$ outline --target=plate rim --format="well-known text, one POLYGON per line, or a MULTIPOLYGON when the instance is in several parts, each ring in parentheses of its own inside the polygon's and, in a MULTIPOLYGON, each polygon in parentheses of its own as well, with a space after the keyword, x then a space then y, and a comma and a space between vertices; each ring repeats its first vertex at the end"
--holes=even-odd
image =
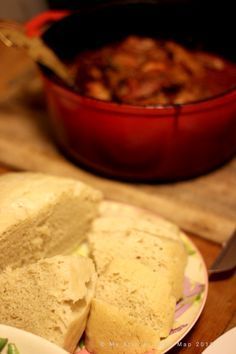
MULTIPOLYGON (((15 327, 0 323, 0 336, 3 330, 5 338, 5 335, 7 339, 7 333, 9 330, 9 337, 17 337, 25 343, 28 344, 28 342, 39 342, 34 344, 36 348, 40 343, 40 346, 45 347, 40 349, 46 351, 51 354, 55 353, 62 354, 69 354, 66 350, 58 346, 54 343, 42 337, 35 334, 16 327, 15 327)), ((9 340, 12 341, 16 344, 17 347, 17 338, 16 341, 11 339, 9 340)))
POLYGON ((163 351, 161 354, 165 354, 166 353, 177 345, 192 329, 195 325, 196 323, 199 319, 203 311, 206 304, 207 299, 209 290, 209 284, 208 273, 206 263, 201 253, 198 248, 185 232, 180 229, 181 231, 181 236, 183 236, 189 242, 196 252, 203 265, 204 279, 205 277, 204 288, 204 295, 202 299, 201 304, 195 317, 193 322, 190 323, 186 328, 184 332, 178 340, 178 341, 163 351))

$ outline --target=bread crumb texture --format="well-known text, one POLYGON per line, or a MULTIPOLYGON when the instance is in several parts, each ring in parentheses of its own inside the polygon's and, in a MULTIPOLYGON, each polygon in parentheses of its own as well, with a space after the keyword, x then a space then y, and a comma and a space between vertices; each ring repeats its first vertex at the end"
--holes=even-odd
POLYGON ((42 258, 53 256, 60 254, 68 254, 83 241, 92 221, 97 215, 100 202, 102 198, 101 193, 78 181, 65 178, 61 178, 35 173, 11 173, 0 176, 0 271, 8 266, 17 267, 34 262, 42 258))
MULTIPOLYGON (((180 237, 181 233, 179 227, 163 219, 156 216, 152 216, 152 214, 148 214, 144 212, 140 215, 123 216, 125 215, 117 217, 117 215, 106 216, 102 215, 101 217, 95 219, 92 225, 92 230, 96 232, 97 231, 108 232, 112 230, 114 232, 118 231, 123 232, 130 230, 134 230, 148 232, 154 236, 168 238, 178 241, 180 241, 180 237)), ((103 202, 100 209, 101 209, 105 202, 103 202)))
POLYGON ((175 240, 168 238, 157 236, 146 231, 134 230, 128 230, 124 231, 91 231, 88 236, 91 256, 95 262, 98 274, 101 274, 109 263, 115 258, 131 259, 136 260, 152 269, 153 272, 160 274, 168 279, 171 285, 173 295, 177 300, 181 298, 183 294, 183 288, 184 272, 187 261, 187 253, 181 240, 175 240))
POLYGON ((157 354, 158 352, 159 337, 157 332, 130 317, 124 310, 98 299, 93 299, 91 309, 86 331, 86 342, 85 340, 86 347, 91 353, 98 354, 143 354, 152 351, 153 354, 157 354))
POLYGON ((34 264, 15 269, 8 268, 0 274, 0 282, 1 286, 0 297, 0 323, 17 327, 43 337, 49 340, 71 352, 74 350, 85 328, 87 318, 91 301, 94 295, 96 280, 96 275, 93 263, 89 258, 74 256, 58 256, 42 260, 34 264))
POLYGON ((100 299, 125 311, 134 320, 152 328, 162 337, 168 336, 173 322, 176 300, 171 293, 171 286, 167 278, 162 274, 155 273, 149 268, 135 260, 114 259, 103 274, 99 277, 96 293, 96 298, 100 299))

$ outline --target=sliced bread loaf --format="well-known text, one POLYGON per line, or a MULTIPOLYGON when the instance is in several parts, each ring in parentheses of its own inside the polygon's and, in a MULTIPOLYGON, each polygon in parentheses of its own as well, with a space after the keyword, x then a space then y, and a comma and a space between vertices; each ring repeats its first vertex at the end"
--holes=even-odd
POLYGON ((88 229, 92 221, 96 216, 101 198, 101 193, 93 189, 80 182, 71 179, 61 178, 35 173, 11 173, 0 176, 0 271, 7 266, 15 267, 34 262, 40 258, 69 253, 74 248, 83 240, 88 229))
POLYGON ((103 274, 99 278, 96 290, 96 298, 109 303, 124 311, 135 321, 143 324, 151 328, 157 332, 160 337, 164 337, 168 336, 173 324, 176 300, 171 294, 171 286, 167 278, 162 274, 153 272, 151 269, 135 260, 114 259, 107 268, 103 274))
POLYGON ((43 337, 53 342, 71 352, 73 352, 85 328, 87 318, 96 283, 96 275, 93 263, 90 259, 77 256, 58 256, 46 259, 33 264, 14 269, 7 269, 0 274, 0 282, 1 286, 0 297, 0 323, 17 327, 43 337))
POLYGON ((168 278, 172 287, 172 293, 176 298, 177 300, 182 297, 183 291, 184 270, 187 262, 187 255, 184 247, 182 243, 170 239, 154 236, 148 233, 135 230, 128 232, 90 232, 88 238, 91 255, 95 262, 97 271, 100 275, 108 264, 115 258, 120 258, 135 259, 151 268, 155 272, 160 273, 168 278))
POLYGON ((100 354, 139 354, 150 353, 157 354, 158 350, 159 338, 157 332, 132 318, 123 310, 106 302, 96 299, 95 298, 92 302, 90 314, 86 329, 86 337, 85 341, 86 347, 91 353, 100 354))

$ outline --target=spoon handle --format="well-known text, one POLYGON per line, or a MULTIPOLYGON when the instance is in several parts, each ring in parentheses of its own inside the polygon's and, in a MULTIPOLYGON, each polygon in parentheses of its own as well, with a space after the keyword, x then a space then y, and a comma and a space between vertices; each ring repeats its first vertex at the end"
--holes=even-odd
POLYGON ((36 62, 43 65, 48 68, 58 76, 64 82, 69 86, 73 86, 74 80, 69 70, 64 63, 63 64, 60 60, 52 50, 44 44, 43 40, 39 37, 30 38, 25 35, 23 31, 19 30, 16 26, 12 25, 7 22, 2 21, 0 24, 0 39, 7 47, 14 46, 25 50, 30 57, 36 62))

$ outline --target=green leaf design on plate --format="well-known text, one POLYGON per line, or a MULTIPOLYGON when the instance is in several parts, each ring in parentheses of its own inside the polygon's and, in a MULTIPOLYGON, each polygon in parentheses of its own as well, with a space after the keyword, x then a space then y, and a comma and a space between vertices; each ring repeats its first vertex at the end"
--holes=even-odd
POLYGON ((8 341, 8 339, 6 338, 0 338, 0 354, 5 347, 8 341))
POLYGON ((83 349, 85 345, 84 346, 84 342, 82 338, 79 343, 79 347, 82 349, 83 349))
POLYGON ((14 345, 16 344, 11 343, 7 345, 9 346, 8 347, 7 354, 20 354, 16 346, 14 345))
POLYGON ((187 243, 184 239, 184 245, 188 255, 191 256, 191 255, 195 255, 196 254, 196 250, 195 250, 191 247, 192 246, 188 244, 190 243, 187 243))
POLYGON ((201 293, 197 295, 194 300, 195 302, 199 302, 200 301, 202 296, 201 297, 202 294, 201 293))

